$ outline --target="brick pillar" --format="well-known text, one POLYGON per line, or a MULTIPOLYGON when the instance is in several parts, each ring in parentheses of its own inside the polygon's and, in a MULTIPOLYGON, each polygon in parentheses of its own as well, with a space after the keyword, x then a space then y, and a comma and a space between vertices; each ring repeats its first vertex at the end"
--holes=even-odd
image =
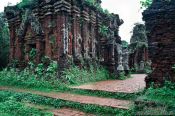
POLYGON ((84 59, 89 59, 90 55, 89 57, 90 47, 89 45, 90 41, 89 35, 90 37, 89 29, 90 31, 89 26, 89 10, 85 5, 84 8, 82 12, 82 16, 83 20, 82 25, 82 39, 83 49, 83 53, 84 59))
POLYGON ((58 60, 59 67, 58 72, 58 76, 60 79, 63 70, 69 66, 68 63, 68 56, 67 58, 69 46, 68 40, 69 38, 69 27, 68 27, 70 22, 69 22, 68 18, 69 20, 71 9, 71 0, 61 0, 63 1, 58 1, 56 2, 54 8, 55 6, 55 10, 57 17, 57 31, 58 33, 57 38, 58 43, 59 41, 59 46, 58 55, 59 53, 58 60))
POLYGON ((45 28, 45 47, 46 49, 45 50, 46 56, 50 57, 51 59, 52 57, 52 51, 50 41, 51 38, 49 37, 52 35, 51 30, 49 27, 49 24, 52 20, 52 16, 50 15, 46 15, 48 16, 45 16, 44 24, 45 28))
MULTIPOLYGON (((14 58, 15 56, 15 30, 14 26, 10 26, 12 27, 9 27, 10 33, 10 54, 9 59, 10 63, 14 58)), ((10 25, 12 25, 11 23, 10 25)))
POLYGON ((174 4, 175 2, 174 0, 170 1, 158 0, 154 0, 152 4, 149 8, 145 10, 143 14, 143 18, 145 22, 147 33, 148 38, 148 42, 149 56, 152 62, 152 68, 153 72, 146 78, 147 87, 149 87, 151 82, 154 82, 155 86, 158 86, 163 84, 165 80, 175 82, 175 78, 174 69, 172 69, 172 68, 175 63, 175 39, 174 41, 175 35, 175 8, 174 4))
POLYGON ((23 39, 22 38, 18 38, 16 42, 17 42, 16 45, 15 55, 15 59, 19 61, 19 67, 23 67, 24 63, 23 65, 24 61, 23 63, 24 59, 24 46, 23 39))
POLYGON ((91 25, 90 23, 91 30, 90 28, 91 33, 90 31, 91 37, 91 47, 90 51, 93 59, 96 59, 96 44, 97 42, 95 29, 96 27, 96 19, 95 15, 96 15, 94 11, 91 10, 90 15, 90 21, 91 25))

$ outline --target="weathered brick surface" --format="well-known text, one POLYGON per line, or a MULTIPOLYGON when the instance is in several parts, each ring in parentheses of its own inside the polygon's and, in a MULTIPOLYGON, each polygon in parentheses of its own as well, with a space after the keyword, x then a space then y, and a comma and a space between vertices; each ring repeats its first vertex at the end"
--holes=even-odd
MULTIPOLYGON (((110 16, 97 10, 97 8, 93 6, 89 5, 83 0, 46 0, 39 0, 36 5, 31 8, 27 8, 24 10, 19 9, 17 6, 9 6, 5 8, 5 13, 8 20, 10 32, 10 61, 16 59, 25 64, 27 64, 29 57, 29 53, 32 48, 37 49, 37 57, 36 61, 39 63, 42 56, 47 56, 55 60, 60 61, 58 65, 62 68, 66 68, 65 63, 68 59, 66 58, 73 59, 74 63, 81 66, 82 59, 90 61, 96 61, 108 67, 111 72, 114 72, 117 66, 118 61, 113 58, 118 54, 115 51, 117 43, 121 42, 120 38, 118 34, 119 27, 123 22, 116 13, 110 16), (109 28, 110 34, 105 36, 100 32, 100 28, 103 24, 104 25, 109 28)), ((98 0, 99 4, 102 2, 98 0)))
POLYGON ((52 111, 54 115, 55 116, 94 116, 96 115, 88 114, 87 114, 83 112, 73 109, 67 108, 61 108, 63 109, 54 110, 52 111))
POLYGON ((175 63, 175 15, 175 0, 168 1, 162 0, 154 0, 152 5, 146 10, 144 11, 143 16, 144 21, 145 19, 146 24, 148 40, 149 52, 149 56, 152 62, 152 67, 153 71, 146 79, 147 85, 148 87, 150 83, 153 82, 157 85, 163 84, 164 81, 167 80, 174 82, 175 82, 175 76, 172 67, 175 63))

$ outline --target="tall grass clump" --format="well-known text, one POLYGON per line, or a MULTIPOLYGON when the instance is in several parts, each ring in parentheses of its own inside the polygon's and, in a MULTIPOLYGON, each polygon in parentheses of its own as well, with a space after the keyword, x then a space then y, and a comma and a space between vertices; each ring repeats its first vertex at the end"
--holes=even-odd
POLYGON ((16 68, 7 68, 1 71, 0 72, 0 84, 3 85, 10 86, 14 86, 30 88, 53 89, 59 89, 59 87, 63 87, 64 85, 64 83, 63 85, 59 79, 58 81, 57 75, 58 65, 56 61, 53 61, 48 58, 43 58, 43 59, 42 63, 38 64, 36 64, 33 62, 32 61, 28 63, 28 65, 24 70, 20 70, 16 68))
POLYGON ((80 68, 76 66, 72 66, 68 69, 67 69, 64 71, 63 72, 62 78, 65 78, 67 83, 70 84, 80 84, 84 83, 93 82, 105 80, 110 79, 110 77, 109 73, 106 69, 99 66, 100 67, 94 68, 95 67, 91 65, 89 68, 85 67, 84 68, 80 68))
POLYGON ((166 81, 163 87, 159 88, 150 87, 145 93, 146 99, 149 100, 154 101, 165 104, 171 106, 175 107, 175 84, 171 82, 167 81, 166 81))

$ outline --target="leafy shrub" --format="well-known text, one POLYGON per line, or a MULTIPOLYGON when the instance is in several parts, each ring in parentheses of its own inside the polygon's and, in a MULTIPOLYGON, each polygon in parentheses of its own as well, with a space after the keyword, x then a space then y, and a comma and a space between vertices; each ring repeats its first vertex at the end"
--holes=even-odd
POLYGON ((95 0, 85 0, 86 3, 90 6, 95 6, 96 2, 95 0))
POLYGON ((18 5, 17 3, 18 8, 23 9, 31 7, 29 8, 31 8, 37 5, 38 1, 39 0, 21 0, 21 1, 18 5))
POLYGON ((61 78, 66 78, 66 82, 70 84, 80 84, 89 82, 93 82, 97 81, 106 80, 110 78, 109 73, 107 70, 101 67, 95 68, 91 65, 89 69, 87 68, 83 68, 81 69, 76 66, 72 66, 71 68, 67 69, 64 71, 62 76, 64 76, 61 78))
POLYGON ((141 0, 140 2, 143 8, 147 8, 148 7, 152 4, 152 0, 141 0))
POLYGON ((117 79, 124 80, 128 77, 127 76, 126 77, 124 72, 120 72, 119 74, 119 78, 117 79))
POLYGON ((107 26, 103 25, 101 25, 99 31, 99 32, 102 36, 107 37, 109 30, 107 26))
POLYGON ((146 90, 146 91, 144 95, 146 100, 156 101, 157 102, 165 104, 171 106, 175 107, 175 84, 168 81, 166 81, 163 87, 159 88, 154 88, 152 83, 152 85, 153 86, 146 90))
POLYGON ((141 100, 140 104, 138 104, 136 105, 136 109, 138 114, 136 115, 174 115, 175 113, 175 84, 170 82, 166 81, 163 87, 159 88, 155 88, 153 85, 155 85, 152 83, 152 86, 146 90, 145 91, 138 99, 140 102, 141 100))

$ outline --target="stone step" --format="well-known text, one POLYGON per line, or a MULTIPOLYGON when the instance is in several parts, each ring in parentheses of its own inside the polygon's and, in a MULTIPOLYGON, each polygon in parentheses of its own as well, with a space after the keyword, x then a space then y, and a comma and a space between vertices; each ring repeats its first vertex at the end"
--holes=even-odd
POLYGON ((121 100, 108 98, 104 98, 88 96, 80 95, 65 93, 49 92, 49 93, 38 91, 31 90, 25 89, 20 89, 9 87, 0 87, 0 90, 5 90, 17 92, 28 93, 39 95, 52 98, 56 99, 60 99, 68 101, 76 102, 84 104, 90 104, 102 106, 106 107, 110 107, 115 108, 127 110, 134 104, 134 102, 127 100, 121 100))
POLYGON ((146 87, 145 80, 146 75, 144 74, 135 74, 130 76, 132 77, 125 80, 114 80, 102 81, 88 84, 77 86, 69 87, 73 89, 89 90, 98 91, 112 92, 116 93, 114 92, 125 93, 134 93, 141 92, 146 87))
POLYGON ((69 108, 60 108, 62 109, 57 109, 50 111, 53 112, 54 116, 96 116, 92 114, 87 114, 83 112, 73 109, 69 108))
POLYGON ((54 116, 96 116, 92 114, 88 114, 78 110, 71 108, 64 107, 66 108, 63 107, 63 108, 56 109, 53 107, 41 105, 29 103, 25 103, 26 106, 38 109, 46 112, 50 112, 53 113, 54 116))

